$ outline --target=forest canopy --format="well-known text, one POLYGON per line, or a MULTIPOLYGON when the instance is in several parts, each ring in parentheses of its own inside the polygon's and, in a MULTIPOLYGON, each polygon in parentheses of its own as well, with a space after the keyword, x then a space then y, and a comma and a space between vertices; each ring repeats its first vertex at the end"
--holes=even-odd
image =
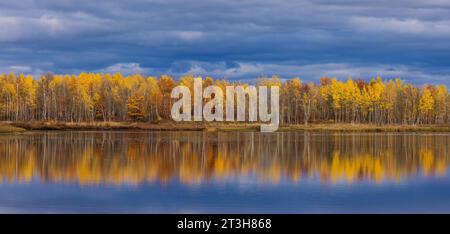
MULTIPOLYGON (((177 85, 185 85, 192 90, 194 78, 192 75, 181 76, 178 80, 165 74, 159 77, 136 75, 124 76, 120 73, 111 74, 97 73, 81 73, 77 75, 59 75, 47 74, 36 78, 31 75, 10 73, 0 75, 0 120, 13 121, 67 121, 74 122, 97 121, 134 121, 151 122, 170 118, 171 105, 177 100, 171 99, 171 90, 177 85)), ((280 124, 301 124, 329 122, 344 123, 401 124, 449 124, 450 99, 446 85, 428 85, 418 86, 406 83, 399 79, 387 80, 377 77, 368 81, 360 79, 354 80, 350 78, 344 81, 334 78, 322 77, 318 83, 302 81, 300 78, 285 79, 275 76, 257 79, 257 85, 280 86, 280 124)), ((225 92, 225 87, 231 85, 249 85, 241 82, 230 82, 224 79, 214 79, 206 76, 203 80, 203 86, 217 85, 225 92)))

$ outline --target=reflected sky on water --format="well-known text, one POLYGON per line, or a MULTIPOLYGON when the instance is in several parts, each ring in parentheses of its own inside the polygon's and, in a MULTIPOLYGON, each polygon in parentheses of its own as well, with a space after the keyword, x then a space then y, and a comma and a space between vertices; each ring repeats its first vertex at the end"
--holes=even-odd
POLYGON ((450 212, 450 181, 448 175, 449 162, 450 133, 318 133, 288 132, 284 133, 232 132, 210 133, 196 132, 31 132, 18 135, 0 135, 0 212, 127 212, 166 213, 226 212, 289 213, 422 212, 450 212))

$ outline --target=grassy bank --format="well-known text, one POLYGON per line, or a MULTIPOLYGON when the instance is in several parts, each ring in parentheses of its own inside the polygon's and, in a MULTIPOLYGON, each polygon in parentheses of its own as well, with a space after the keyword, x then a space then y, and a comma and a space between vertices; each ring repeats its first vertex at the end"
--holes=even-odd
POLYGON ((13 126, 8 124, 0 124, 0 134, 5 133, 14 133, 25 132, 26 130, 26 129, 18 127, 13 126))
MULTIPOLYGON (((259 131, 260 124, 251 123, 178 123, 170 121, 164 121, 157 123, 114 122, 84 122, 80 123, 70 122, 7 122, 0 124, 0 133, 5 132, 21 132, 27 130, 115 130, 132 130, 155 131, 206 131, 210 132, 223 131, 259 131)), ((326 124, 309 124, 308 126, 302 125, 281 125, 278 130, 282 132, 291 131, 321 131, 344 132, 450 132, 450 125, 382 125, 360 124, 342 124, 328 123, 326 124)))
POLYGON ((187 131, 199 131, 206 130, 204 126, 197 125, 179 124, 171 122, 159 123, 147 123, 125 122, 58 122, 11 122, 10 125, 28 130, 58 130, 62 131, 67 130, 133 130, 166 131, 172 130, 187 131))
POLYGON ((450 132, 450 125, 383 125, 361 124, 337 124, 331 123, 329 124, 311 124, 307 126, 303 125, 298 125, 280 126, 278 131, 325 131, 348 132, 450 132))

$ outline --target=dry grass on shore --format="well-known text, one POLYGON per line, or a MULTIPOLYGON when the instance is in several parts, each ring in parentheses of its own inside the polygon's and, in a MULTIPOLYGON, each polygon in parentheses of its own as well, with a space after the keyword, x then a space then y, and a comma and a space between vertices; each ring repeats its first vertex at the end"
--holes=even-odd
MULTIPOLYGON (((44 122, 32 121, 30 122, 5 122, 0 125, 0 132, 19 132, 27 130, 136 130, 159 131, 206 131, 210 132, 223 131, 259 131, 260 127, 260 123, 228 123, 224 122, 200 123, 179 123, 171 121, 164 121, 156 123, 126 122, 44 122)), ((450 125, 382 125, 364 124, 325 123, 321 124, 297 125, 281 125, 278 130, 282 132, 291 131, 326 131, 349 132, 450 132, 450 125)))
POLYGON ((329 131, 352 132, 450 132, 450 125, 386 125, 364 124, 348 124, 340 123, 336 124, 333 123, 329 124, 311 124, 307 126, 303 125, 297 125, 281 126, 278 131, 329 131))
POLYGON ((26 129, 18 127, 13 126, 6 124, 0 124, 0 133, 12 133, 25 132, 26 130, 26 129))

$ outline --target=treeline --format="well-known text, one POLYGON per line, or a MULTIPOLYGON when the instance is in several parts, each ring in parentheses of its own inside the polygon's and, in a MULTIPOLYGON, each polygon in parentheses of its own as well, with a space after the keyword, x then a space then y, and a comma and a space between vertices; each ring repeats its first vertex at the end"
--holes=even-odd
MULTIPOLYGON (((139 75, 124 76, 120 74, 82 73, 78 75, 57 75, 47 74, 35 79, 30 75, 9 73, 11 74, 0 74, 0 119, 10 121, 69 121, 74 122, 97 121, 139 121, 150 122, 170 118, 170 110, 174 101, 171 97, 171 90, 177 85, 182 84, 192 89, 194 77, 190 75, 181 77, 178 81, 167 75, 159 77, 146 77, 139 75)), ((284 81, 276 76, 257 79, 257 85, 280 86, 280 124, 306 124, 310 122, 362 123, 383 124, 444 124, 449 122, 450 99, 447 88, 443 85, 431 85, 417 86, 405 83, 399 79, 384 81, 378 76, 370 81, 348 79, 344 82, 333 78, 321 78, 319 83, 303 82, 299 77, 284 81)), ((230 82, 226 80, 215 80, 207 76, 203 81, 203 86, 218 85, 224 92, 227 85, 249 85, 241 82, 230 82)))

